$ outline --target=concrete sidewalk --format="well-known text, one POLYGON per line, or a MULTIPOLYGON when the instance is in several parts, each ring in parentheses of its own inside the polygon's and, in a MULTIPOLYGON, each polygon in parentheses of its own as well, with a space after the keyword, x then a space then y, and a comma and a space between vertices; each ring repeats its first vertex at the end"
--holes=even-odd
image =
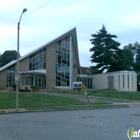
MULTIPOLYGON (((16 113, 16 109, 0 109, 0 114, 12 113, 16 113)), ((19 111, 17 112, 25 112, 26 110, 26 108, 19 108, 19 111)))

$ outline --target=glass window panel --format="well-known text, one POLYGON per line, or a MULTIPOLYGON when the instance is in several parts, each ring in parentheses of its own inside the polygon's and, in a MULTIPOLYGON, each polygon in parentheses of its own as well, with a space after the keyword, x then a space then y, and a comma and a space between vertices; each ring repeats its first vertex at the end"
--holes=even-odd
POLYGON ((57 62, 56 65, 56 86, 69 86, 69 75, 70 71, 69 64, 70 66, 69 53, 68 55, 70 44, 67 40, 71 39, 69 38, 71 37, 67 38, 65 41, 65 38, 57 43, 58 44, 56 48, 56 62, 57 62), (59 75, 60 79, 58 81, 58 77, 59 75), (57 51, 58 48, 59 51, 57 51))
POLYGON ((61 41, 62 40, 58 41, 58 45, 61 46, 61 41))
POLYGON ((65 64, 66 64, 66 60, 62 59, 62 63, 65 64))
POLYGON ((60 86, 60 81, 58 81, 58 86, 60 86))
POLYGON ((62 56, 58 55, 58 63, 61 64, 61 57, 62 56))
POLYGON ((29 63, 30 67, 29 66, 30 70, 38 69, 38 67, 41 69, 42 69, 46 68, 45 69, 47 68, 43 65, 41 65, 42 62, 42 64, 46 62, 46 49, 41 50, 39 53, 36 53, 30 57, 30 64, 29 63), (31 63, 33 63, 33 65, 31 65, 31 63), (33 60, 34 61, 32 61, 32 60, 33 60), (38 66, 38 65, 39 65, 40 66, 38 66))
POLYGON ((65 42, 66 41, 70 42, 70 36, 68 36, 65 38, 65 42))

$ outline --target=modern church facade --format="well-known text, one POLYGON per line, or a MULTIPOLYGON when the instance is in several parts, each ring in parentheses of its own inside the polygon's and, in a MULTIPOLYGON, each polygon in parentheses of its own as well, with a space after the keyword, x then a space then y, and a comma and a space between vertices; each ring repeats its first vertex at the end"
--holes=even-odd
MULTIPOLYGON (((30 89, 31 86, 35 86, 41 88, 39 89, 58 88, 69 89, 73 89, 73 82, 78 81, 87 86, 88 89, 114 89, 122 91, 137 91, 137 73, 132 71, 132 72, 127 71, 107 73, 103 74, 94 74, 85 68, 83 67, 86 71, 84 73, 82 67, 80 67, 77 38, 76 28, 74 28, 59 37, 29 53, 22 57, 20 57, 19 64, 19 88, 24 89, 30 89)), ((15 80, 16 74, 17 60, 13 60, 13 61, 0 68, 0 89, 10 89, 13 84, 17 82, 15 80)))
MULTIPOLYGON (((76 32, 76 28, 75 28, 57 38, 33 51, 20 58, 19 63, 19 82, 20 88, 24 89, 27 88, 29 89, 31 85, 36 86, 42 88, 40 89, 53 88, 66 88, 71 89, 72 87, 72 83, 77 80, 77 74, 80 74, 80 67, 78 49, 77 37, 76 32)), ((13 61, 4 66, 0 68, 0 88, 10 88, 15 81, 16 70, 17 62, 18 61, 14 60, 13 61)))

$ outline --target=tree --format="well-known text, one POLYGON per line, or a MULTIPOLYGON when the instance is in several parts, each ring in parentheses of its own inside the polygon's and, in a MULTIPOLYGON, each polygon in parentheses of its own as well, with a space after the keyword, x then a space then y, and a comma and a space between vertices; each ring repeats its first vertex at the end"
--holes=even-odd
POLYGON ((129 53, 129 55, 127 55, 127 59, 126 64, 128 60, 130 63, 131 61, 132 70, 136 71, 138 75, 137 80, 139 84, 140 82, 140 44, 137 42, 133 43, 135 44, 129 44, 126 46, 124 46, 124 50, 126 51, 126 49, 129 53), (131 54, 131 58, 130 56, 131 54))
POLYGON ((112 39, 117 37, 116 35, 112 35, 108 33, 104 25, 103 25, 101 30, 95 34, 92 34, 93 39, 90 39, 91 43, 94 46, 89 51, 94 53, 91 55, 91 62, 94 63, 92 62, 96 63, 96 66, 93 66, 92 68, 95 74, 96 73, 102 73, 105 69, 107 72, 112 71, 113 71, 117 68, 115 68, 119 61, 117 60, 121 58, 119 57, 120 49, 119 50, 120 43, 112 39))
POLYGON ((132 54, 131 50, 125 49, 123 49, 119 51, 118 52, 116 56, 116 63, 112 64, 109 69, 109 71, 118 71, 123 70, 121 71, 128 70, 133 70, 133 60, 134 62, 133 57, 133 52, 132 54))
POLYGON ((129 52, 130 55, 128 55, 128 58, 129 61, 132 61, 132 64, 131 64, 133 68, 132 70, 137 71, 135 72, 140 73, 140 44, 137 42, 133 44, 129 44, 126 46, 124 46, 124 50, 129 52), (131 57, 133 57, 133 61, 132 58, 129 57, 131 54, 131 57))
POLYGON ((2 54, 0 59, 1 59, 0 63, 1 61, 1 67, 5 65, 13 60, 16 60, 17 58, 17 52, 13 50, 11 51, 8 50, 6 51, 2 54))
POLYGON ((134 69, 138 74, 139 76, 140 74, 140 45, 137 41, 136 44, 135 42, 133 46, 134 50, 134 63, 133 66, 134 64, 134 69))

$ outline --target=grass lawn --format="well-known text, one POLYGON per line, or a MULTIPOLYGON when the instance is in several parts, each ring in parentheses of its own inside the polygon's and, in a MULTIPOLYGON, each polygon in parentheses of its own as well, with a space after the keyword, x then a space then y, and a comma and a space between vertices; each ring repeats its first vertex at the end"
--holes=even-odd
POLYGON ((140 92, 127 92, 112 90, 99 90, 97 91, 89 91, 89 95, 94 96, 102 97, 111 98, 123 99, 130 100, 135 100, 140 101, 140 92))
MULTIPOLYGON (((52 107, 64 106, 79 105, 84 105, 87 104, 83 102, 75 99, 63 97, 59 97, 55 96, 42 94, 36 93, 20 93, 19 96, 19 108, 44 108, 49 107, 47 108, 52 107)), ((0 92, 0 109, 13 108, 15 108, 16 96, 16 94, 12 92, 11 93, 9 92, 3 92, 5 93, 0 92)))
MULTIPOLYGON (((140 92, 127 92, 112 90, 88 90, 87 93, 88 91, 88 95, 98 97, 113 98, 119 99, 134 100, 140 101, 140 92)), ((50 92, 60 93, 69 94, 81 95, 84 95, 84 93, 81 89, 80 93, 79 91, 67 90, 54 90, 50 92)))
MULTIPOLYGON (((41 94, 39 93, 29 92, 27 93, 20 93, 19 96, 19 108, 26 108, 27 110, 42 109, 57 109, 74 108, 86 108, 84 107, 92 108, 113 107, 115 107, 116 106, 105 102, 96 102, 89 105, 87 102, 81 101, 80 100, 66 97, 62 97, 51 95, 41 94)), ((0 109, 11 109, 15 108, 16 98, 16 93, 14 92, 0 92, 0 109)))

